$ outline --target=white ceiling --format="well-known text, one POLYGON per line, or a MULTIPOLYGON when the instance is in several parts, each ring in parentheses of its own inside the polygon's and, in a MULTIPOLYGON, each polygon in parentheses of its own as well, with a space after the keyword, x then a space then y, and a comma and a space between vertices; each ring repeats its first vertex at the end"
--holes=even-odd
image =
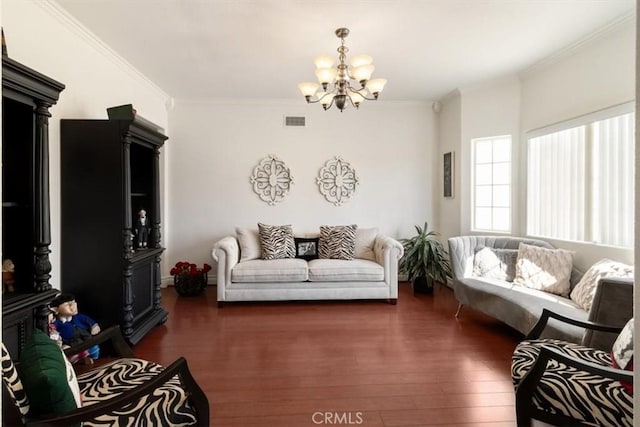
POLYGON ((281 99, 301 97, 296 86, 298 82, 315 80, 312 58, 322 52, 335 56, 339 41, 333 30, 346 26, 351 32, 345 41, 351 55, 365 53, 372 55, 376 68, 373 77, 386 77, 388 82, 382 97, 389 100, 436 100, 455 89, 523 70, 571 44, 578 42, 600 28, 635 13, 635 0, 89 0, 56 0, 60 5, 110 47, 174 98, 230 98, 281 99))

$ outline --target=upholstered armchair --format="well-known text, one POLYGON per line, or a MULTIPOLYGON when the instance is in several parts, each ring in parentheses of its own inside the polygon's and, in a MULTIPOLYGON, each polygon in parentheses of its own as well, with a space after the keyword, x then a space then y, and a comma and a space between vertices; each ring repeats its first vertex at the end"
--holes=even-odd
MULTIPOLYGON (((1 362, 6 395, 13 405, 4 405, 2 410, 13 412, 18 423, 33 426, 39 425, 62 426, 81 425, 85 426, 124 425, 186 425, 209 426, 209 408, 207 398, 190 373, 186 360, 181 357, 167 367, 134 357, 131 349, 122 338, 119 326, 107 329, 79 345, 62 352, 56 343, 40 330, 36 330, 26 344, 19 362, 14 363, 3 344, 1 362), (65 356, 79 353, 98 343, 117 357, 98 359, 98 363, 86 369, 78 364, 78 375, 65 356)), ((7 418, 5 413, 4 421, 10 423, 7 418)))
POLYGON ((540 320, 527 337, 515 349, 512 360, 512 375, 516 396, 517 426, 530 426, 533 419, 556 425, 571 425, 633 426, 633 420, 633 319, 629 320, 624 328, 607 326, 599 323, 576 320, 545 310, 540 320), (554 339, 537 339, 550 318, 598 331, 619 334, 610 352, 554 339))

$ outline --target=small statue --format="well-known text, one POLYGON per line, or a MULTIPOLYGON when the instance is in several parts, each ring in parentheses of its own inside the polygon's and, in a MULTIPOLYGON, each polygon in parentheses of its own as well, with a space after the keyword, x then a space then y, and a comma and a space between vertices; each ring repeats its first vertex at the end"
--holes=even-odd
MULTIPOLYGON (((54 323, 55 319, 54 312, 50 311, 48 315, 48 326, 47 331, 50 338, 63 350, 70 347, 69 345, 64 345, 60 333, 58 332, 54 323)), ((77 362, 81 360, 89 364, 93 363, 93 359, 89 358, 89 350, 84 350, 79 353, 69 356, 68 359, 72 364, 77 362)))
POLYGON ((148 246, 148 238, 150 229, 149 224, 148 218, 146 216, 146 211, 142 208, 138 213, 138 217, 135 221, 134 228, 134 233, 136 237, 136 245, 138 249, 146 249, 148 246))
MULTIPOLYGON (((78 309, 75 298, 72 294, 64 293, 59 295, 50 302, 51 310, 55 313, 56 318, 53 322, 55 329, 60 335, 62 339, 62 344, 66 346, 74 346, 95 335, 100 332, 100 327, 96 321, 86 315, 78 313, 78 309)), ((95 345, 88 349, 88 355, 90 359, 85 361, 91 363, 99 357, 99 346, 95 345)))
POLYGON ((3 292, 14 292, 15 277, 14 279, 15 265, 11 259, 5 259, 2 264, 2 272, 3 292))

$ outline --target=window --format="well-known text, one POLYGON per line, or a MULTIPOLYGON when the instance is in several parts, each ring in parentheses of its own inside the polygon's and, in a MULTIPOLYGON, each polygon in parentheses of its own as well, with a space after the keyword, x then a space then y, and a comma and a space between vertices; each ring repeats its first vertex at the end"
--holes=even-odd
POLYGON ((472 217, 472 230, 477 231, 510 232, 511 228, 511 150, 512 140, 511 136, 500 136, 496 137, 472 139, 473 168, 472 199, 473 212, 472 217))
POLYGON ((619 106, 528 134, 527 181, 527 235, 573 241, 584 241, 629 248, 633 246, 634 160, 634 115, 631 103, 619 106))

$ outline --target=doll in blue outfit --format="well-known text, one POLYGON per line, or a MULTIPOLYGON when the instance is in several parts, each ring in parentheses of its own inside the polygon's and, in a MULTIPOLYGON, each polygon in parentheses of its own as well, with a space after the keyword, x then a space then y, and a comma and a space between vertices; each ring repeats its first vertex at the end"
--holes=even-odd
MULTIPOLYGON (((64 293, 59 295, 51 301, 50 306, 51 310, 55 313, 56 318, 53 322, 57 331, 61 335, 63 345, 68 346, 74 346, 95 335, 100 332, 100 327, 96 321, 86 315, 78 313, 78 309, 74 295, 64 293)), ((90 359, 98 359, 99 355, 99 348, 96 344, 88 349, 90 359)))

